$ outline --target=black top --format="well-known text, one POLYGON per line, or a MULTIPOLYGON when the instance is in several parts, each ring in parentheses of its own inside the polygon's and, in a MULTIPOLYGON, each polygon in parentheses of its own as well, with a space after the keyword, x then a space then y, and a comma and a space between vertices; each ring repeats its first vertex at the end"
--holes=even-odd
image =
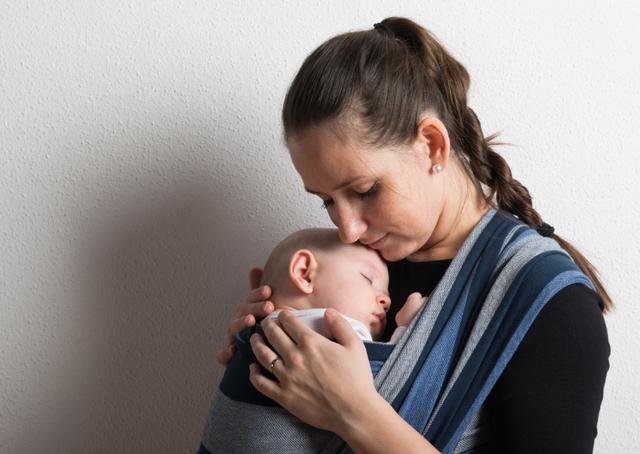
MULTIPOLYGON (((530 328, 485 402, 486 414, 494 436, 493 452, 518 453, 591 453, 597 432, 597 423, 605 379, 609 366, 608 359, 610 350, 605 322, 599 306, 600 299, 596 293, 582 284, 573 284, 559 291, 543 308, 530 328)), ((425 295, 430 295, 452 261, 411 262, 405 259, 397 262, 389 262, 391 306, 383 339, 388 340, 395 327, 395 315, 410 293, 418 291, 425 295)))

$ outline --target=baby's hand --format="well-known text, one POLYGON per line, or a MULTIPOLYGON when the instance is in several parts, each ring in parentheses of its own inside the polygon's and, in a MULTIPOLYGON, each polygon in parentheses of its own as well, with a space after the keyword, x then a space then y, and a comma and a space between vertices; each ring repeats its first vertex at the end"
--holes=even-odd
POLYGON ((414 292, 408 296, 407 300, 403 306, 398 312, 395 317, 397 326, 405 326, 409 325, 411 321, 425 302, 427 298, 422 296, 419 292, 414 292))

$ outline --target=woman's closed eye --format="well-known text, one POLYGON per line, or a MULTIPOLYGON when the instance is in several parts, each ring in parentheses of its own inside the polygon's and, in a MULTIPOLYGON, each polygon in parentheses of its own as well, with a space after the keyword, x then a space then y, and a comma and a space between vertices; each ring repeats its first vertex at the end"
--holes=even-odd
MULTIPOLYGON (((354 193, 359 199, 363 200, 375 195, 379 183, 375 182, 369 189, 363 192, 354 191, 354 193)), ((334 201, 331 199, 322 200, 322 208, 326 209, 333 205, 334 201)))
POLYGON ((358 192, 356 191, 357 196, 361 199, 365 199, 372 196, 376 193, 378 187, 378 183, 376 182, 372 184, 372 185, 369 189, 363 192, 358 192))

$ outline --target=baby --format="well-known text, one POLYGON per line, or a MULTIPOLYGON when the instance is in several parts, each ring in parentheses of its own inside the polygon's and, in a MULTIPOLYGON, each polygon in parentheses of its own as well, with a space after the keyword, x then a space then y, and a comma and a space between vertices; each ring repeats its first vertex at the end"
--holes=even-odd
MULTIPOLYGON (((291 310, 310 327, 324 335, 330 337, 323 321, 325 308, 333 308, 340 312, 364 341, 380 340, 386 324, 386 313, 390 306, 388 287, 389 278, 386 265, 375 251, 359 244, 345 244, 340 241, 336 229, 320 229, 316 228, 298 231, 279 243, 272 252, 265 266, 261 285, 268 284, 272 290, 272 301, 277 309, 268 318, 276 318, 281 310, 291 310)), ((419 293, 414 293, 396 316, 398 328, 389 342, 394 343, 419 309, 424 300, 419 293)))
MULTIPOLYGON (((364 341, 372 371, 375 376, 393 348, 394 343, 426 300, 418 293, 412 294, 396 317, 397 327, 389 343, 378 342, 386 325, 386 314, 390 305, 388 290, 388 272, 385 264, 376 252, 362 245, 341 243, 335 229, 306 229, 292 234, 276 246, 265 265, 261 284, 268 284, 272 290, 271 300, 277 309, 269 317, 276 317, 280 310, 291 310, 310 327, 330 338, 323 317, 325 309, 331 307, 340 312, 364 341)), ((233 453, 258 452, 272 453, 297 452, 319 452, 334 434, 307 425, 253 388, 249 381, 249 364, 256 361, 249 343, 249 336, 262 329, 258 325, 236 334, 237 351, 228 366, 212 403, 198 454, 207 454, 217 452, 233 453)))

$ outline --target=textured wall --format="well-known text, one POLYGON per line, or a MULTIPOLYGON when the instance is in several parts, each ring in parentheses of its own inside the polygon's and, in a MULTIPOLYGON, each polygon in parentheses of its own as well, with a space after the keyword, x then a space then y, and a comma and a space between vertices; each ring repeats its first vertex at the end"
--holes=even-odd
POLYGON ((472 73, 471 100, 487 133, 498 131, 515 146, 503 148, 517 178, 529 187, 542 214, 565 236, 574 240, 601 270, 619 309, 607 318, 613 353, 599 427, 597 453, 639 452, 640 395, 637 333, 639 317, 637 271, 640 267, 638 188, 640 104, 640 47, 637 40, 638 2, 585 3, 574 1, 446 4, 426 1, 277 2, 4 0, 0 2, 0 399, 0 452, 109 453, 194 452, 212 391, 222 371, 212 358, 233 309, 245 292, 249 266, 262 263, 269 248, 286 233, 303 226, 329 225, 317 201, 304 194, 280 138, 279 110, 287 86, 303 58, 323 40, 339 32, 367 27, 390 14, 407 15, 431 28, 472 73))

